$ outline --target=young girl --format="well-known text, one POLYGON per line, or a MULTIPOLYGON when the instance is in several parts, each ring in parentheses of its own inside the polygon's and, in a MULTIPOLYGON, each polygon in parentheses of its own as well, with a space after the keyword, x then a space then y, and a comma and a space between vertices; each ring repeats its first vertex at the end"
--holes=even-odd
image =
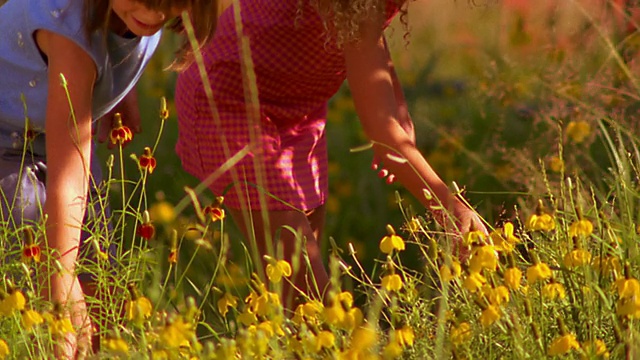
MULTIPOLYGON (((186 9, 189 13, 195 26, 197 40, 202 43, 212 35, 215 24, 217 5, 214 0, 10 0, 0 7, 0 154, 0 182, 2 186, 3 220, 18 227, 25 223, 37 221, 46 214, 46 243, 53 257, 49 262, 57 261, 62 269, 48 275, 44 294, 52 301, 67 305, 72 322, 79 329, 78 346, 88 347, 89 330, 82 284, 76 273, 76 263, 82 243, 81 230, 89 192, 100 182, 99 166, 92 150, 92 125, 94 120, 106 115, 119 103, 131 105, 124 97, 135 92, 134 87, 160 40, 161 28, 171 21, 173 30, 182 31, 180 14, 186 9), (12 207, 13 217, 6 212, 12 207)), ((76 338, 69 338, 61 356, 73 357, 76 349, 76 338)), ((186 45, 177 58, 180 65, 188 62, 191 56, 186 45)), ((128 124, 133 129, 140 124, 128 124)))
POLYGON ((402 91, 393 68, 382 31, 402 6, 401 0, 240 0, 221 14, 213 40, 203 50, 204 65, 215 103, 215 112, 210 103, 196 63, 179 75, 176 90, 176 103, 180 132, 176 150, 186 170, 204 180, 223 166, 227 160, 247 149, 248 153, 229 171, 212 177, 211 190, 217 195, 224 195, 224 201, 236 221, 256 245, 261 256, 276 248, 272 238, 277 230, 285 259, 291 261, 295 250, 295 235, 281 227, 287 225, 299 231, 306 239, 306 248, 317 287, 310 286, 304 270, 295 276, 294 284, 311 295, 322 295, 329 281, 321 256, 318 243, 324 223, 327 194, 327 155, 325 130, 328 101, 347 78, 363 129, 372 141, 376 157, 384 162, 385 169, 404 185, 427 208, 440 203, 455 215, 460 231, 485 228, 477 215, 450 192, 415 146, 413 126, 402 91), (259 108, 251 101, 250 82, 245 81, 249 62, 253 63, 259 108), (238 20, 250 46, 250 58, 239 45, 238 20), (407 161, 389 161, 388 153, 407 161), (234 15, 235 5, 240 7, 241 20, 234 15), (435 196, 431 199, 425 198, 425 189, 435 196))

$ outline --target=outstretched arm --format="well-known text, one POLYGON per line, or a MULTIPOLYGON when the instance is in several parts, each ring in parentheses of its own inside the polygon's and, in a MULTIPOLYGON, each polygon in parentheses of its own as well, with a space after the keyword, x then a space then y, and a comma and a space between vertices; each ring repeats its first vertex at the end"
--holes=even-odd
MULTIPOLYGON (((49 299, 69 306, 71 319, 76 326, 86 326, 86 309, 83 294, 75 271, 90 175, 92 90, 96 76, 96 69, 89 55, 73 42, 66 38, 45 30, 38 30, 36 34, 36 40, 42 52, 48 57, 49 84, 45 126, 47 162, 48 168, 44 211, 47 217, 46 224, 47 245, 53 252, 54 259, 58 261, 62 268, 60 272, 50 269, 49 286, 44 288, 49 299), (60 73, 66 78, 69 95, 61 83, 60 73)), ((73 358, 76 346, 75 339, 69 338, 69 345, 61 356, 73 358)), ((85 336, 81 341, 88 341, 85 336)))
MULTIPOLYGON (((471 229, 486 230, 479 217, 459 199, 451 193, 446 185, 431 167, 416 147, 412 132, 413 127, 408 127, 406 123, 411 121, 406 110, 406 104, 391 64, 388 50, 382 32, 382 18, 373 18, 362 25, 361 41, 345 44, 345 58, 347 70, 347 77, 357 111, 366 134, 374 143, 374 151, 376 156, 384 161, 385 168, 389 169, 404 186, 428 209, 441 205, 454 215, 456 224, 462 233, 471 229), (405 162, 389 161, 387 156, 389 153, 405 160, 405 162), (424 196, 425 189, 435 196, 432 200, 424 196)), ((441 219, 449 229, 453 224, 445 219, 441 219)))

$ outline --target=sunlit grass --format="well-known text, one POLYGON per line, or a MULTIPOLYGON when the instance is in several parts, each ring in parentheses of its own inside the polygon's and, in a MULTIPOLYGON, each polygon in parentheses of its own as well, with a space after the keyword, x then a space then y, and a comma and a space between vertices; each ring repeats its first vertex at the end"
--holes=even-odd
MULTIPOLYGON (((491 235, 462 234, 471 256, 462 260, 450 255, 455 234, 446 233, 397 188, 383 185, 370 170, 367 152, 349 153, 364 142, 346 89, 332 101, 330 120, 332 197, 329 204, 327 255, 333 289, 323 300, 300 294, 300 306, 284 307, 280 290, 305 263, 288 264, 272 253, 265 268, 255 268, 256 259, 224 213, 224 204, 191 179, 173 181, 180 165, 171 155, 176 126, 161 99, 168 91, 156 87, 157 66, 144 83, 145 135, 105 156, 106 180, 102 188, 111 201, 111 215, 101 214, 89 240, 98 256, 78 266, 78 271, 92 274, 101 291, 87 299, 102 345, 95 358, 282 358, 286 359, 469 358, 636 358, 638 353, 637 326, 640 315, 640 268, 638 248, 640 153, 638 148, 634 62, 611 55, 614 49, 625 55, 635 44, 612 30, 599 16, 583 17, 580 3, 569 1, 561 7, 518 14, 519 8, 466 8, 456 23, 469 21, 455 30, 444 20, 453 16, 445 12, 435 25, 414 28, 408 50, 398 50, 401 75, 405 78, 421 145, 433 165, 448 180, 464 184, 471 201, 492 226, 491 235), (448 69, 413 52, 423 43, 441 51, 444 61, 454 54, 458 59, 448 69), (572 20, 558 25, 557 33, 535 31, 548 26, 543 15, 572 20), (454 39, 475 45, 469 48, 456 47, 454 39), (498 40, 493 36, 495 28, 506 29, 498 40), (111 257, 102 250, 117 246, 111 257), (435 37, 435 30, 450 29, 435 37), (356 173, 366 180, 353 180, 356 173)), ((42 224, 11 226, 0 226, 0 358, 52 358, 53 345, 67 332, 76 331, 61 316, 63 310, 43 300, 38 291, 37 272, 58 270, 44 245, 42 224)))

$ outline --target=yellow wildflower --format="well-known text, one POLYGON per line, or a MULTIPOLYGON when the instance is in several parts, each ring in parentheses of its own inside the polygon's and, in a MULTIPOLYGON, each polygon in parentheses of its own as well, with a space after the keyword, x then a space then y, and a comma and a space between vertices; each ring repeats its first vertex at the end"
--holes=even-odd
POLYGON ((414 341, 415 337, 415 334, 413 330, 410 326, 406 325, 405 324, 402 328, 398 329, 395 330, 395 334, 398 341, 400 345, 404 347, 409 346, 413 346, 414 341))
POLYGON ((43 317, 36 311, 31 309, 27 309, 22 311, 21 322, 23 327, 26 331, 30 331, 35 326, 40 324, 44 322, 43 317))
POLYGON ((550 269, 547 264, 541 262, 531 266, 527 269, 526 274, 527 280, 529 284, 533 284, 541 280, 550 278, 552 274, 550 269))
POLYGON ((129 352, 129 348, 127 342, 118 336, 116 337, 108 337, 102 341, 102 347, 109 352, 117 356, 127 356, 129 352))
POLYGON ((168 347, 176 349, 180 347, 183 343, 190 341, 195 335, 194 328, 192 324, 184 321, 182 317, 178 317, 175 320, 168 324, 161 330, 160 334, 160 338, 163 344, 168 347))
POLYGON ((458 346, 470 340, 473 334, 471 328, 470 324, 466 322, 462 322, 456 326, 451 327, 449 336, 451 341, 453 345, 458 346))
MULTIPOLYGON (((0 302, 0 316, 8 316, 14 312, 12 311, 21 311, 25 309, 26 303, 26 299, 21 291, 16 289, 11 289, 8 295, 4 294, 4 298, 0 302)), ((0 293, 0 297, 2 296, 0 293)))
POLYGON ((505 270, 503 277, 505 286, 510 289, 516 291, 520 289, 521 283, 522 273, 517 267, 512 267, 505 270))
POLYGON ((542 295, 546 298, 550 300, 560 299, 564 299, 566 296, 565 289, 563 285, 554 281, 547 284, 542 288, 542 295))
POLYGON ((444 264, 439 268, 440 277, 443 282, 448 282, 454 279, 459 277, 461 274, 461 266, 459 262, 455 260, 451 260, 450 264, 444 264))
POLYGON ((5 340, 1 339, 0 340, 0 360, 4 360, 5 359, 9 356, 10 352, 8 345, 5 340))
POLYGON ((146 319, 150 318, 152 313, 153 307, 150 300, 142 295, 141 297, 127 301, 126 306, 126 318, 131 321, 139 325, 141 325, 146 319))
POLYGON ((571 334, 572 333, 567 333, 567 334, 560 336, 554 340, 550 345, 548 351, 548 355, 551 356, 563 355, 567 353, 573 349, 580 350, 580 344, 576 339, 575 335, 571 334))
POLYGON ((596 339, 592 343, 591 341, 587 341, 582 344, 582 350, 586 353, 587 357, 582 358, 590 358, 589 355, 593 355, 607 359, 611 356, 604 341, 600 339, 596 339))
POLYGON ((618 295, 622 298, 640 297, 640 283, 637 279, 633 278, 623 278, 616 280, 615 284, 618 292, 618 295))
POLYGON ((403 352, 403 349, 398 342, 393 339, 393 338, 394 337, 390 338, 389 343, 385 346, 383 350, 383 354, 382 354, 384 359, 395 359, 401 356, 403 352))
POLYGON ((403 285, 403 284, 402 280, 400 276, 396 274, 391 274, 386 276, 381 279, 381 287, 390 292, 398 291, 402 289, 403 285))
POLYGON ((403 239, 399 236, 394 234, 395 235, 388 235, 383 238, 380 242, 379 247, 382 252, 386 254, 391 254, 394 250, 401 251, 405 250, 405 244, 403 239))
POLYGON ((292 269, 289 263, 285 260, 279 260, 274 263, 269 263, 266 267, 266 274, 269 279, 274 283, 279 283, 283 276, 288 277, 292 275, 292 269))
POLYGON ((362 312, 359 308, 353 307, 353 298, 350 292, 343 292, 333 297, 332 301, 332 305, 324 309, 323 314, 326 322, 331 325, 337 326, 344 329, 352 330, 361 325, 364 319, 362 312))
POLYGON ((247 327, 257 323, 258 319, 255 313, 251 312, 249 308, 246 308, 245 311, 238 315, 237 320, 239 321, 247 327))
POLYGON ((332 332, 324 330, 317 335, 316 340, 316 352, 318 352, 324 348, 332 348, 335 344, 335 336, 332 332))
POLYGON ((466 276, 463 282, 463 286, 472 293, 474 293, 478 291, 486 282, 486 278, 479 273, 475 272, 472 272, 466 276))
POLYGON ((307 319, 316 319, 322 312, 324 308, 321 302, 316 300, 312 300, 304 304, 298 305, 294 313, 294 317, 292 319, 295 323, 299 325, 307 319))
POLYGON ((547 214, 540 214, 542 215, 533 214, 528 220, 526 225, 529 230, 538 231, 550 231, 555 229, 555 220, 551 215, 547 214))
POLYGON ((227 314, 229 308, 236 308, 237 304, 238 298, 234 296, 227 292, 217 301, 217 304, 218 310, 223 317, 226 316, 226 312, 227 314))
POLYGON ((569 268, 582 266, 590 263, 591 259, 591 253, 585 250, 581 249, 575 249, 565 255, 563 261, 564 265, 569 268))
POLYGON ((498 229, 492 232, 490 236, 496 251, 509 253, 512 252, 516 244, 520 243, 520 239, 514 235, 514 226, 510 221, 504 224, 503 229, 498 229))
POLYGON ((499 307, 495 305, 489 305, 483 311, 480 317, 480 322, 484 327, 488 327, 490 326, 498 320, 500 319, 501 315, 501 313, 499 307))
POLYGON ((591 132, 591 128, 590 124, 586 121, 582 120, 572 120, 567 126, 566 131, 567 137, 573 141, 573 142, 577 144, 581 143, 589 136, 591 132))
POLYGON ((173 222, 176 218, 176 214, 173 205, 168 202, 163 200, 155 203, 150 206, 149 210, 150 220, 155 223, 165 224, 169 224, 173 222))
POLYGON ((43 316, 48 325, 50 334, 53 336, 65 337, 68 334, 74 334, 75 331, 71 322, 69 318, 60 316, 59 314, 46 313, 43 316))
POLYGON ((592 234, 593 230, 593 224, 589 220, 585 219, 581 219, 571 224, 569 230, 569 237, 572 238, 577 236, 581 236, 586 237, 592 234))
POLYGON ((471 257, 469 261, 469 266, 470 272, 475 272, 479 273, 484 269, 491 271, 495 271, 497 267, 497 255, 494 246, 490 245, 484 245, 480 246, 477 246, 473 249, 471 257))
POLYGON ((494 288, 489 287, 485 293, 485 295, 489 301, 493 305, 501 305, 505 303, 509 302, 510 298, 509 290, 504 286, 498 286, 494 288))
POLYGON ((551 170, 551 171, 559 173, 564 171, 565 167, 564 161, 559 156, 553 155, 555 156, 550 157, 548 161, 548 165, 551 170))
POLYGON ((620 298, 617 303, 616 310, 616 315, 623 316, 633 318, 640 318, 640 303, 639 298, 635 296, 630 298, 620 298))
POLYGON ((479 230, 473 230, 475 231, 470 231, 463 234, 463 245, 466 246, 470 246, 474 244, 480 244, 484 243, 484 240, 486 236, 484 232, 479 230))
POLYGON ((612 273, 619 274, 621 273, 622 269, 619 258, 615 256, 607 256, 605 257, 598 257, 594 258, 592 265, 595 270, 604 274, 608 274, 612 273))

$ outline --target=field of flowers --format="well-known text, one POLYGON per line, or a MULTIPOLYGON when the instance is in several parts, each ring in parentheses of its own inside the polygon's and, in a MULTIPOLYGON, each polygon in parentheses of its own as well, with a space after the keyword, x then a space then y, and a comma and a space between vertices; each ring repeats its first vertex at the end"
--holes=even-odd
MULTIPOLYGON (((490 227, 490 237, 475 231, 463 234, 446 233, 399 185, 388 185, 371 170, 371 152, 352 150, 366 143, 346 87, 331 102, 328 128, 331 194, 324 247, 334 290, 323 299, 299 296, 300 306, 285 308, 280 289, 306 263, 287 263, 273 254, 265 268, 253 267, 251 253, 230 218, 225 217, 224 203, 183 171, 174 151, 177 129, 172 99, 175 75, 163 70, 170 62, 175 40, 168 36, 139 86, 144 131, 123 147, 126 130, 113 132, 116 149, 101 148, 111 209, 107 230, 89 238, 98 256, 79 265, 79 272, 92 274, 99 288, 88 300, 95 332, 100 338, 100 349, 87 358, 158 359, 535 359, 562 357, 573 359, 640 359, 640 257, 640 167, 638 54, 640 38, 622 2, 605 0, 485 1, 418 0, 409 5, 410 33, 395 23, 388 32, 393 57, 411 107, 419 146, 453 191, 461 191, 490 227), (452 256, 452 244, 458 240, 470 251, 465 259, 452 256), (99 250, 118 245, 113 258, 99 250)), ((37 277, 45 271, 58 271, 44 244, 42 226, 20 227, 0 226, 0 359, 53 358, 55 344, 74 330, 59 306, 46 302, 38 293, 37 277)))

